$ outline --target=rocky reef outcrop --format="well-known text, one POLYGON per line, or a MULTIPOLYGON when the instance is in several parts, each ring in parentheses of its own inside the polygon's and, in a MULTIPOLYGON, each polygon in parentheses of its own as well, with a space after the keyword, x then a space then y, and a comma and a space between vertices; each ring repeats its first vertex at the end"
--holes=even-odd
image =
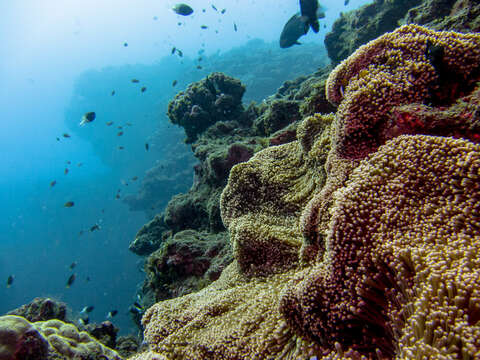
POLYGON ((221 217, 229 231, 234 260, 214 283, 195 293, 158 303, 150 308, 142 318, 150 350, 134 359, 165 358, 199 359, 272 358, 358 359, 363 358, 475 358, 479 352, 480 264, 476 255, 480 250, 480 133, 478 116, 480 103, 480 35, 436 31, 409 24, 363 46, 332 72, 326 82, 327 98, 339 107, 335 115, 312 114, 295 126, 296 140, 256 152, 250 159, 233 167, 221 196, 221 217), (454 73, 458 86, 442 81, 446 73, 454 73))

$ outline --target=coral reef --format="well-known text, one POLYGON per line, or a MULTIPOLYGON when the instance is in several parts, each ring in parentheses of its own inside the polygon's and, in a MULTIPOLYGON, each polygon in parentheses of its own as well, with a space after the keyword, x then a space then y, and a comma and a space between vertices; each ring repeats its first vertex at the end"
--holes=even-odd
POLYGON ((163 240, 162 235, 167 232, 168 229, 164 222, 163 216, 156 215, 156 217, 142 227, 137 233, 134 239, 129 246, 129 250, 138 255, 142 256, 149 255, 160 247, 163 240))
POLYGON ((428 0, 423 2, 419 5, 409 10, 405 19, 406 24, 414 23, 419 25, 423 25, 431 29, 438 30, 453 30, 461 32, 480 32, 480 4, 474 0, 428 0))
POLYGON ((167 114, 172 123, 183 127, 187 137, 185 141, 190 144, 197 139, 198 135, 216 122, 233 119, 237 118, 243 110, 242 103, 242 98, 245 91, 245 87, 240 81, 221 73, 212 73, 204 79, 200 81, 189 85, 187 89, 177 94, 173 100, 168 105, 168 110, 167 114))
POLYGON ((12 315, 0 316, 0 358, 7 360, 24 360, 89 359, 121 360, 121 357, 113 350, 101 344, 84 331, 79 331, 74 325, 53 319, 45 321, 31 322, 22 317, 12 315))
POLYGON ((183 295, 199 289, 212 281, 217 279, 225 266, 231 262, 231 251, 225 241, 225 234, 200 233, 194 230, 184 230, 177 233, 166 241, 161 248, 149 256, 145 266, 148 282, 147 288, 154 290, 155 300, 157 301, 183 295))
MULTIPOLYGON (((338 153, 343 157, 354 159, 362 158, 389 139, 404 133, 422 133, 435 134, 434 129, 439 124, 422 123, 417 125, 415 120, 399 118, 399 122, 393 122, 389 115, 394 107, 414 103, 448 106, 462 95, 469 94, 480 77, 480 34, 463 34, 452 32, 436 32, 414 25, 406 25, 361 47, 330 74, 326 86, 328 99, 334 103, 340 103, 337 114, 338 153)), ((454 135, 454 132, 465 130, 456 126, 450 133, 446 125, 439 135, 454 135)), ((469 130, 474 133, 478 131, 478 125, 466 120, 464 128, 477 127, 469 130)))
POLYGON ((396 28, 409 9, 422 3, 422 0, 395 0, 391 1, 379 0, 375 0, 373 3, 365 5, 358 9, 347 13, 341 13, 339 18, 334 23, 331 32, 326 35, 325 40, 325 45, 329 56, 333 63, 338 63, 349 56, 362 45, 396 28))
POLYGON ((105 321, 97 325, 93 323, 86 325, 86 331, 96 339, 106 346, 115 350, 116 346, 116 339, 119 329, 113 325, 111 321, 105 321))
POLYGON ((11 311, 8 312, 7 315, 15 315, 20 316, 25 318, 31 322, 44 321, 52 319, 56 319, 64 321, 66 320, 67 312, 67 307, 65 303, 49 298, 36 297, 31 302, 11 311))
POLYGON ((5 360, 43 360, 47 357, 49 345, 47 341, 31 323, 24 318, 12 315, 0 316, 0 359, 5 360))
POLYGON ((297 140, 256 152, 248 161, 233 166, 221 198, 221 217, 230 234, 234 260, 215 282, 196 293, 157 303, 146 312, 143 321, 149 350, 134 358, 231 359, 241 358, 264 359, 302 358, 335 359, 388 358, 478 358, 480 333, 477 324, 480 319, 480 264, 477 257, 480 247, 480 152, 478 124, 480 88, 477 84, 480 42, 477 35, 441 33, 410 25, 382 37, 359 50, 331 73, 326 86, 328 98, 339 105, 336 115, 312 115, 295 125, 297 140), (447 88, 444 81, 446 69, 455 74, 458 85, 447 88))

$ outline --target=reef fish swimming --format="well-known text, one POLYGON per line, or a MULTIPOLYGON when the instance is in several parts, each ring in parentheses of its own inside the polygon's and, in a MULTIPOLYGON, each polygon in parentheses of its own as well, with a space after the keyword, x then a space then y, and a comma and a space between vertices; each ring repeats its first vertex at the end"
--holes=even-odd
POLYGON ((175 13, 179 15, 186 16, 190 15, 193 13, 193 9, 188 5, 183 3, 178 3, 180 4, 176 4, 172 9, 175 13))
POLYGON ((82 117, 81 121, 79 125, 82 126, 95 120, 96 116, 96 113, 94 112, 86 112, 82 117))
POLYGON ((292 46, 296 44, 300 44, 298 41, 299 38, 307 33, 309 28, 309 24, 307 18, 302 16, 298 13, 292 16, 285 25, 280 36, 280 48, 287 48, 292 46))
POLYGON ((13 275, 9 275, 9 276, 7 280, 7 288, 10 288, 13 283, 14 279, 14 276, 13 275))
POLYGON ((318 19, 325 17, 323 9, 318 2, 318 0, 300 0, 300 4, 301 16, 307 18, 307 22, 315 33, 318 33, 319 29, 319 24, 318 19))

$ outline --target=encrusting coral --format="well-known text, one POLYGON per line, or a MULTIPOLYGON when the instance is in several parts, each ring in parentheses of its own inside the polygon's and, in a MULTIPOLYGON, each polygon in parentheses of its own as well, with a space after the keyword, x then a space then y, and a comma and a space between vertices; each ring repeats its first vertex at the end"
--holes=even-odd
POLYGON ((474 83, 479 80, 480 41, 478 36, 435 32, 416 26, 406 26, 361 48, 331 74, 327 88, 330 99, 341 104, 336 115, 316 115, 308 117, 297 127, 297 141, 268 148, 256 154, 249 161, 233 166, 221 200, 222 219, 230 232, 235 259, 214 283, 197 293, 158 303, 148 310, 143 319, 149 350, 134 359, 180 358, 185 359, 302 359, 313 357, 324 359, 475 359, 480 353, 480 192, 480 146, 477 138, 480 89, 474 83), (462 83, 448 93, 442 78, 446 67, 451 69, 462 83), (425 55, 427 50, 432 56, 429 61, 425 55))

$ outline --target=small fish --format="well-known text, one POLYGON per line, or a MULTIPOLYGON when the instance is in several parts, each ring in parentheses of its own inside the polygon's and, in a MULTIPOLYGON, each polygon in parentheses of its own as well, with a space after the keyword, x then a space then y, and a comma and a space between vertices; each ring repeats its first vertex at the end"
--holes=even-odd
POLYGON ((235 22, 234 24, 234 31, 237 32, 238 28, 235 22))
POLYGON ((84 326, 88 325, 89 321, 89 317, 87 315, 86 317, 80 318, 78 320, 79 325, 84 326))
POLYGON ((215 7, 216 6, 212 4, 211 6, 213 10, 217 11, 219 10, 215 7))
POLYGON ((96 230, 100 230, 101 229, 100 225, 96 224, 94 224, 94 225, 90 227, 90 232, 92 232, 96 230))
POLYGON ((147 89, 145 86, 141 88, 141 92, 144 93, 147 89))
POLYGON ((72 162, 68 160, 67 159, 66 164, 70 165, 71 163, 72 162))
POLYGON ((118 192, 115 196, 115 199, 120 199, 120 195, 118 192))
POLYGON ((201 25, 200 28, 203 29, 208 29, 208 26, 206 25, 201 25))
POLYGON ((153 18, 154 21, 158 20, 158 18, 159 17, 155 16, 153 18))
POLYGON ((134 302, 134 303, 129 309, 130 312, 136 314, 142 314, 144 311, 145 310, 143 306, 141 306, 138 302, 134 302))
POLYGON ((171 51, 172 56, 174 53, 175 55, 176 49, 176 47, 173 47, 171 51))
POLYGON ((183 57, 183 52, 181 50, 177 49, 177 54, 178 52, 179 57, 183 57))
POLYGON ((123 127, 121 126, 117 126, 117 129, 123 129, 123 127))
POLYGON ((64 133, 63 136, 65 138, 70 138, 71 137, 68 133, 64 133))
POLYGON ((202 66, 198 65, 195 67, 200 70, 201 68, 202 70, 202 66))
POLYGON ((94 310, 94 306, 90 305, 91 306, 86 306, 82 309, 80 313, 83 314, 92 312, 94 310))
POLYGON ((178 81, 176 80, 175 79, 172 83, 172 87, 175 87, 177 85, 178 81))
POLYGON ((221 14, 225 14, 226 10, 227 9, 222 9, 221 12, 221 14))
POLYGON ((133 124, 129 122, 126 122, 125 125, 128 126, 132 126, 133 124))
POLYGON ((182 22, 178 22, 177 25, 180 26, 182 25, 182 22))
POLYGON ((193 13, 193 9, 188 5, 183 3, 178 3, 180 4, 176 4, 172 9, 175 13, 179 15, 186 16, 190 15, 193 13))
POLYGON ((67 175, 69 173, 69 169, 67 168, 64 169, 64 174, 67 175))
POLYGON ((85 280, 86 282, 90 282, 91 280, 89 276, 87 276, 85 280))
POLYGON ((96 117, 96 113, 94 112, 88 112, 84 114, 79 125, 82 126, 83 126, 86 124, 94 121, 96 117))
POLYGON ((119 151, 120 150, 124 150, 124 147, 122 146, 118 146, 119 151))
POLYGON ((128 43, 126 42, 124 42, 123 46, 126 47, 128 47, 128 43))
POLYGON ((112 96, 114 96, 116 92, 114 91, 116 90, 112 90, 111 95, 112 96))
POLYGON ((76 278, 76 274, 75 273, 73 274, 69 277, 67 281, 66 288, 70 288, 74 282, 76 278))
POLYGON ((74 202, 72 201, 67 201, 64 205, 64 207, 70 208, 74 206, 74 202))
POLYGON ((84 231, 82 230, 79 231, 79 236, 83 235, 84 233, 84 231))
POLYGON ((55 138, 57 139, 55 140, 60 141, 60 138, 58 137, 55 138))
POLYGON ((117 310, 113 310, 111 311, 107 314, 107 318, 113 318, 116 314, 117 316, 118 311, 117 310))
POLYGON ((123 135, 123 131, 121 131, 117 133, 117 136, 122 136, 123 135))
POLYGON ((75 261, 71 263, 69 267, 70 270, 72 270, 76 267, 77 263, 76 261, 75 261))
POLYGON ((106 122, 107 127, 108 126, 110 126, 115 122, 111 121, 108 121, 110 122, 106 122))
POLYGON ((137 79, 132 79, 131 82, 134 83, 139 83, 139 80, 137 79))
POLYGON ((146 151, 149 151, 149 144, 147 143, 145 143, 145 147, 146 151))
POLYGON ((349 4, 349 0, 345 0, 344 3, 345 7, 346 6, 349 4))
POLYGON ((138 178, 139 177, 135 176, 134 177, 133 176, 131 180, 134 181, 138 180, 138 178))
POLYGON ((7 288, 10 288, 13 283, 14 279, 14 275, 9 275, 9 277, 7 279, 7 288))
POLYGON ((56 180, 54 180, 50 182, 50 187, 54 187, 56 184, 56 180))

